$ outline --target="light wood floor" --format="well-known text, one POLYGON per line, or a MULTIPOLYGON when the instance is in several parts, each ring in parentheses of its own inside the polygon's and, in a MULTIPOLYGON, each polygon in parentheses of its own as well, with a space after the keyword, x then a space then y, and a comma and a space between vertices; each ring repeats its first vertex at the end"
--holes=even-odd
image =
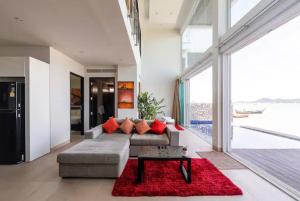
POLYGON ((287 184, 292 187, 296 190, 300 192, 300 149, 233 149, 232 152, 242 158, 250 162, 276 178, 287 184))
MULTIPOLYGON (((62 179, 58 177, 58 165, 56 159, 57 154, 64 149, 78 142, 73 140, 72 144, 68 145, 63 148, 45 156, 32 162, 18 165, 0 165, 0 201, 88 201, 97 201, 134 200, 138 201, 143 200, 148 201, 177 201, 181 200, 194 201, 279 201, 288 201, 292 199, 269 183, 247 169, 241 170, 227 170, 222 172, 243 190, 244 196, 213 197, 209 196, 195 197, 137 197, 133 198, 123 197, 112 197, 111 192, 115 181, 111 179, 62 179)), ((195 157, 200 157, 193 151, 210 151, 212 147, 191 133, 186 131, 180 134, 180 143, 183 145, 188 145, 189 153, 195 157)))

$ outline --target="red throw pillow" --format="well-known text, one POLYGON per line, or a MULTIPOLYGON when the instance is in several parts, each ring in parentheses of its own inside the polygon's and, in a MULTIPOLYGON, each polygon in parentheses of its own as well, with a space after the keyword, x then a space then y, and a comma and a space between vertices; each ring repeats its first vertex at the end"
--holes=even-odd
POLYGON ((102 126, 106 133, 110 134, 114 132, 119 128, 119 124, 116 122, 115 118, 111 117, 110 116, 109 120, 106 121, 103 125, 104 126, 102 126))
POLYGON ((160 121, 156 119, 155 119, 151 126, 151 132, 155 133, 156 134, 163 134, 166 128, 166 124, 165 123, 160 121))

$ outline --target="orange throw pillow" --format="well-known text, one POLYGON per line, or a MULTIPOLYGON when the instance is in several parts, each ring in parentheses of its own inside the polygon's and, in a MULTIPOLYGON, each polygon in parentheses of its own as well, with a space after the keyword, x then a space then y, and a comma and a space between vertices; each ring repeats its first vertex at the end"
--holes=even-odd
POLYGON ((110 134, 114 132, 119 128, 119 124, 116 122, 115 118, 111 117, 110 116, 109 120, 108 120, 104 123, 102 127, 103 127, 103 128, 106 132, 106 133, 110 134))
POLYGON ((151 129, 147 122, 143 119, 143 121, 142 119, 139 123, 135 124, 135 127, 138 134, 144 134, 150 130, 151 130, 151 129))
POLYGON ((134 125, 134 123, 128 118, 126 118, 122 123, 120 126, 120 129, 126 134, 130 134, 132 132, 134 125))

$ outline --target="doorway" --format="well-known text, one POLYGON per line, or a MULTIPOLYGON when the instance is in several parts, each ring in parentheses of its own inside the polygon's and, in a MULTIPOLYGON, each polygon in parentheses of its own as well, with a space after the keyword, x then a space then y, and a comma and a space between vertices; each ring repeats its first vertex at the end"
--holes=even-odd
POLYGON ((84 78, 80 76, 73 73, 70 73, 70 112, 71 132, 71 137, 73 137, 77 135, 83 135, 84 131, 84 125, 83 127, 84 121, 84 98, 84 86, 83 88, 84 82, 84 78))
POLYGON ((90 82, 89 80, 90 86, 90 128, 94 127, 98 125, 102 124, 109 119, 109 117, 115 116, 115 78, 90 78, 90 82))

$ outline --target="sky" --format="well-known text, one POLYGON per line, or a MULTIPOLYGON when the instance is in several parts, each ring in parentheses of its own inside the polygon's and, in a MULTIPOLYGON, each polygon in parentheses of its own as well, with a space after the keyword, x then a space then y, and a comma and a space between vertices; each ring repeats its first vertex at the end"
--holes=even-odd
POLYGON ((199 74, 190 79, 190 102, 193 103, 211 103, 212 101, 212 67, 209 68, 203 71, 199 74))
MULTIPOLYGON (((300 15, 294 19, 288 22, 247 46, 231 55, 232 81, 232 102, 243 101, 253 101, 262 98, 278 98, 289 99, 300 98, 300 20, 300 15)), ((190 79, 191 90, 191 102, 211 102, 212 98, 212 77, 211 68, 190 79)), ((260 0, 254 0, 258 2, 260 0)))
POLYGON ((233 25, 238 21, 247 13, 261 1, 262 0, 231 0, 231 25, 233 25))
POLYGON ((298 17, 281 26, 263 37, 235 53, 231 56, 232 74, 232 101, 251 100, 255 100, 266 97, 267 98, 280 98, 287 99, 300 98, 300 28, 300 15, 298 17))

